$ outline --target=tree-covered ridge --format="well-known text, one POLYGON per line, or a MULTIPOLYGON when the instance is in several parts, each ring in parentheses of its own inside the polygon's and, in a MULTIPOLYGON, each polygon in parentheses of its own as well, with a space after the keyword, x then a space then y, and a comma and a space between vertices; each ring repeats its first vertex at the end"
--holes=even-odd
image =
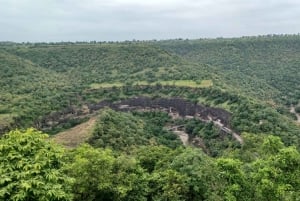
POLYGON ((33 126, 36 121, 53 111, 62 110, 65 108, 85 104, 86 94, 86 90, 93 89, 94 86, 103 86, 103 83, 122 83, 122 86, 140 83, 152 84, 162 81, 166 83, 173 83, 174 80, 187 80, 187 83, 201 83, 202 80, 212 80, 206 65, 196 65, 185 62, 179 57, 166 51, 148 44, 103 44, 89 45, 85 44, 49 45, 33 45, 29 44, 25 45, 9 45, 5 44, 1 47, 1 67, 0 71, 2 76, 1 84, 3 84, 1 96, 4 102, 1 106, 1 125, 0 130, 6 130, 12 127, 22 127, 33 126), (196 73, 190 74, 190 69, 194 69, 196 73), (23 101, 19 98, 27 99, 23 101))
POLYGON ((67 95, 71 85, 68 81, 65 76, 54 72, 50 70, 44 69, 28 60, 25 60, 16 56, 0 50, 0 72, 1 76, 0 83, 0 130, 10 126, 9 123, 14 124, 18 118, 18 125, 21 126, 32 122, 37 118, 48 112, 62 108, 61 106, 67 106, 66 102, 69 102, 67 95))
POLYGON ((135 81, 146 81, 151 82, 163 80, 201 80, 206 78, 210 79, 210 74, 208 71, 208 66, 191 63, 167 51, 149 44, 87 44, 83 45, 69 45, 39 46, 35 46, 28 48, 20 47, 19 49, 11 48, 5 50, 38 64, 42 67, 65 73, 77 81, 82 81, 81 85, 106 82, 119 82, 132 83, 135 81), (190 72, 193 68, 193 73, 190 72))
POLYGON ((250 37, 228 39, 196 40, 167 41, 156 44, 167 50, 178 54, 189 60, 210 65, 216 67, 217 73, 223 77, 222 81, 230 87, 234 87, 240 91, 249 95, 254 95, 266 100, 271 100, 282 101, 286 104, 298 104, 300 96, 300 78, 300 73, 299 69, 300 61, 299 53, 300 49, 300 38, 298 34, 294 36, 272 36, 250 37))

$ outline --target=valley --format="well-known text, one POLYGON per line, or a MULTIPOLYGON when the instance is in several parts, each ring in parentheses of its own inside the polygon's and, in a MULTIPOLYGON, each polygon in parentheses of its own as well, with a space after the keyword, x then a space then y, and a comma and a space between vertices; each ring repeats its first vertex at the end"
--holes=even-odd
POLYGON ((259 200, 263 201, 276 200, 300 200, 300 115, 298 111, 300 102, 300 39, 299 35, 271 35, 235 38, 158 40, 113 42, 56 42, 26 43, 0 42, 0 200, 11 200, 116 201, 159 201, 163 200, 186 201, 259 200))
MULTIPOLYGON (((130 112, 134 111, 145 112, 157 111, 166 113, 173 119, 189 119, 193 118, 199 120, 207 125, 211 122, 223 132, 231 136, 240 143, 244 143, 242 139, 237 133, 228 128, 231 114, 224 110, 219 108, 208 107, 190 102, 179 98, 156 98, 156 99, 145 97, 134 97, 136 98, 122 100, 114 103, 103 101, 96 104, 85 107, 86 112, 77 110, 69 110, 69 114, 66 111, 59 114, 55 114, 46 118, 43 123, 39 123, 40 129, 44 129, 55 124, 59 125, 71 119, 92 117, 88 121, 72 128, 67 131, 58 133, 54 137, 55 141, 69 147, 77 147, 74 145, 88 141, 87 140, 87 133, 91 133, 91 128, 95 123, 95 114, 100 110, 108 107, 114 109, 115 111, 130 112), (54 122, 55 119, 60 119, 60 121, 54 122)), ((168 130, 173 132, 178 135, 184 145, 188 145, 188 141, 192 142, 194 137, 189 135, 184 132, 184 125, 173 125, 168 127, 168 130), (181 126, 181 130, 176 129, 181 126)))

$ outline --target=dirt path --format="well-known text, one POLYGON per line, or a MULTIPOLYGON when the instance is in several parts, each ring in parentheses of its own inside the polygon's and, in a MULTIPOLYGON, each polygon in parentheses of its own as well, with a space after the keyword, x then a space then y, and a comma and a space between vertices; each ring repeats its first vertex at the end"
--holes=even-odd
POLYGON ((188 144, 189 137, 188 134, 183 131, 178 130, 176 131, 172 131, 177 135, 178 135, 184 146, 187 146, 188 144))
POLYGON ((86 122, 85 122, 74 127, 65 131, 59 133, 53 136, 53 141, 66 147, 67 148, 73 148, 84 142, 88 139, 91 134, 92 130, 93 129, 96 122, 97 117, 92 117, 91 119, 86 122))
POLYGON ((236 134, 237 133, 232 132, 233 137, 242 144, 243 144, 243 140, 240 135, 236 134))
POLYGON ((214 125, 219 127, 221 129, 227 133, 231 133, 234 139, 235 139, 242 144, 243 144, 243 140, 241 136, 236 133, 232 130, 224 126, 224 124, 223 124, 219 121, 213 121, 214 125))
POLYGON ((300 115, 295 112, 295 108, 296 107, 292 106, 291 105, 290 112, 296 115, 297 119, 296 121, 299 123, 300 123, 300 115))

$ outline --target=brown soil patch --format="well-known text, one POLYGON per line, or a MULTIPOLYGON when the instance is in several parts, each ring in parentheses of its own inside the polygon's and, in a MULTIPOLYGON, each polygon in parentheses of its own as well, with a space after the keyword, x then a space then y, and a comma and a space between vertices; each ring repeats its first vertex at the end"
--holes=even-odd
POLYGON ((66 147, 67 148, 74 148, 78 146, 79 144, 83 143, 91 136, 92 130, 93 129, 96 122, 97 117, 93 117, 88 120, 88 121, 78 125, 72 128, 65 131, 59 133, 52 137, 53 141, 66 147))
POLYGON ((296 119, 297 123, 300 123, 300 115, 296 113, 295 108, 296 107, 292 106, 291 105, 290 112, 296 115, 297 119, 297 121, 296 119))
POLYGON ((182 131, 176 130, 178 131, 173 131, 180 139, 185 147, 186 146, 188 145, 188 141, 189 137, 188 134, 183 131, 182 131))

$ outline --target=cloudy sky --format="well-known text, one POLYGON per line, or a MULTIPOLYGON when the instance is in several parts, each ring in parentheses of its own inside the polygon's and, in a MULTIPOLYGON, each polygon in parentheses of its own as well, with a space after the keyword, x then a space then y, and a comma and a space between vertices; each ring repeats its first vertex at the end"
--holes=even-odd
POLYGON ((0 41, 32 42, 69 41, 119 41, 136 39, 141 40, 180 38, 199 38, 232 37, 269 34, 296 34, 300 32, 300 0, 0 0, 0 41))

